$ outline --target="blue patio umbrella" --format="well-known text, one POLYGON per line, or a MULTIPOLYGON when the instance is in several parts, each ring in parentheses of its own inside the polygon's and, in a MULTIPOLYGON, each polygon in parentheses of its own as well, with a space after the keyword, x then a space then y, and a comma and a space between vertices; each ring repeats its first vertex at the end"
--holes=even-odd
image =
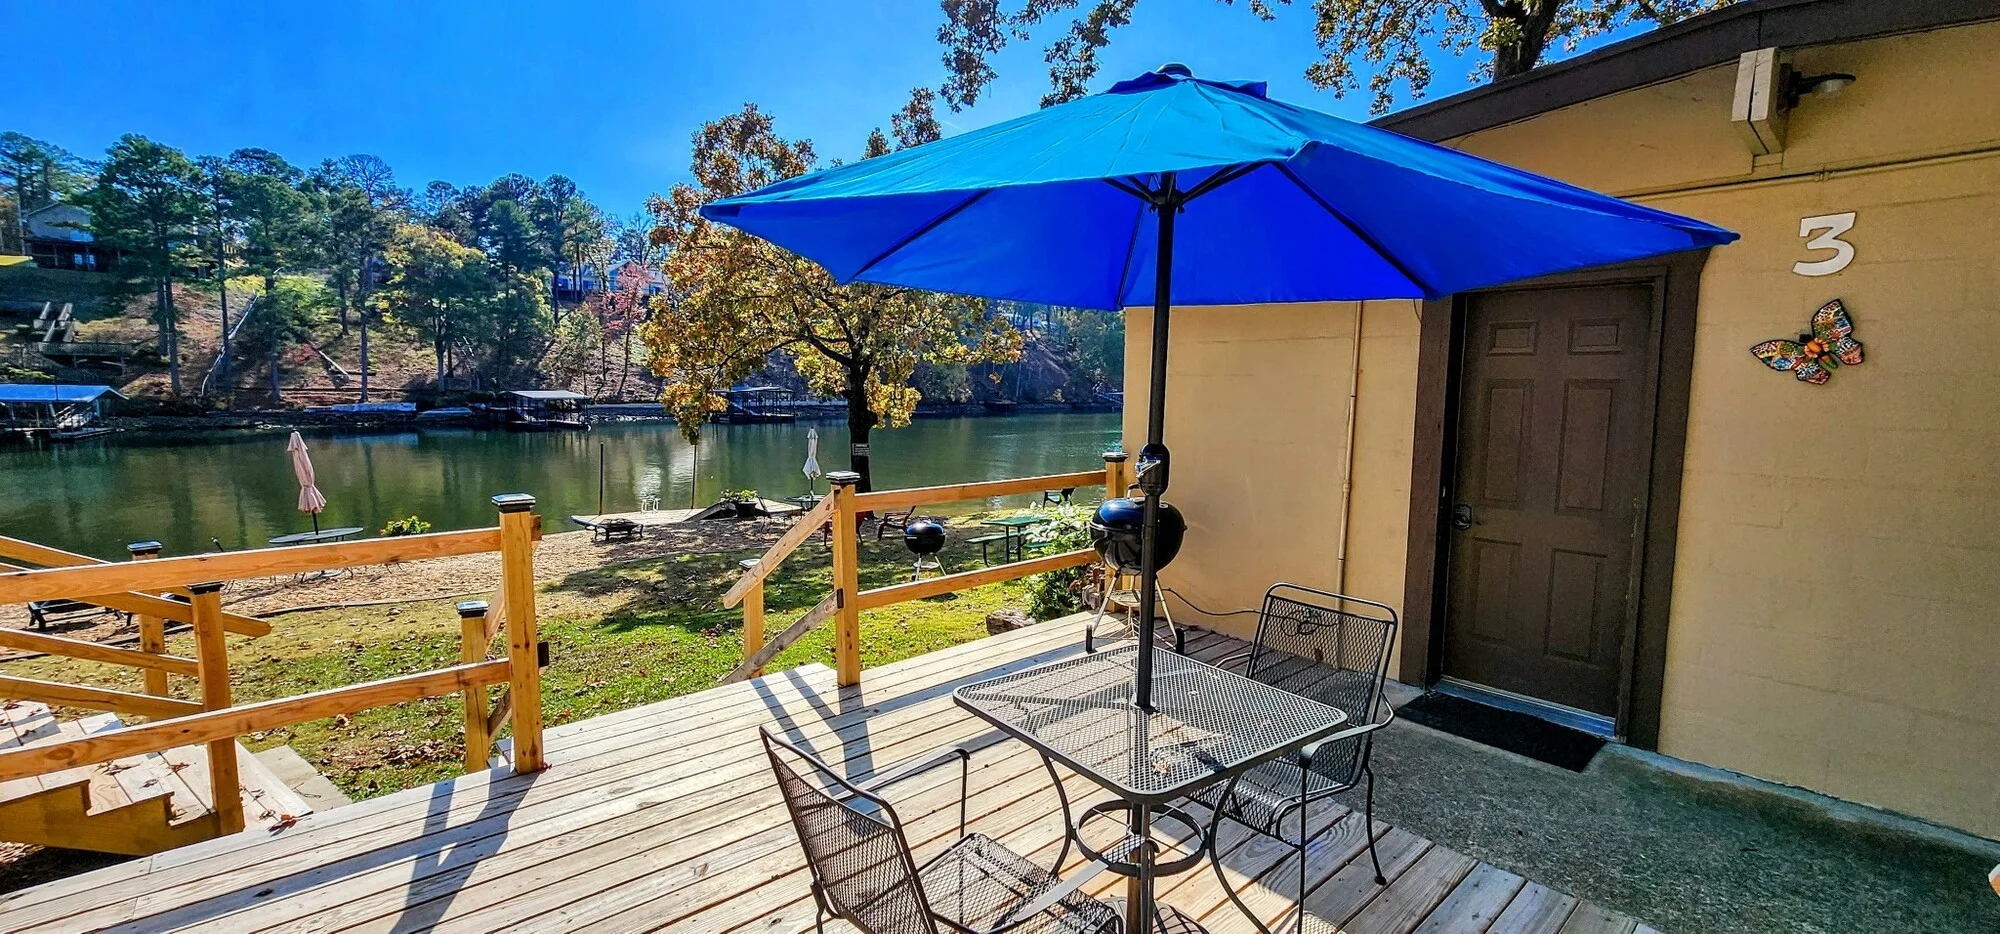
POLYGON ((1195 79, 1184 65, 1168 65, 1085 98, 929 144, 787 180, 703 207, 702 216, 749 232, 818 262, 841 282, 871 282, 993 298, 1108 310, 1154 306, 1148 436, 1136 464, 1145 507, 1136 703, 1150 710, 1155 588, 1154 533, 1168 460, 1162 437, 1169 306, 1438 297, 1515 280, 1731 242, 1736 234, 1695 220, 1633 204, 1432 144, 1267 98, 1265 83, 1195 79))

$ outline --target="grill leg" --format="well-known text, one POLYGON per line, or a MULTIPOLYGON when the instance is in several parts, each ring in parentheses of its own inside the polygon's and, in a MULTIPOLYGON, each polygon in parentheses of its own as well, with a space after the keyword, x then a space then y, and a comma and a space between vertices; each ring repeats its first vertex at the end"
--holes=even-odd
POLYGON ((1372 812, 1373 807, 1374 778, 1371 765, 1363 765, 1363 773, 1367 782, 1367 788, 1365 800, 1365 830, 1368 836, 1368 848, 1375 874, 1375 881, 1378 886, 1386 885, 1386 879, 1382 871, 1376 849, 1372 812))

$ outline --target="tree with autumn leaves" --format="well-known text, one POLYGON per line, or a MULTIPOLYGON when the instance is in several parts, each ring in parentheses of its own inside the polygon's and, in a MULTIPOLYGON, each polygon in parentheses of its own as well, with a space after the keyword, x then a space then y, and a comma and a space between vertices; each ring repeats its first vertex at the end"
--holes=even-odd
MULTIPOLYGON (((1536 68, 1551 45, 1573 47, 1582 40, 1637 24, 1667 25, 1732 4, 1739 0, 1311 0, 1308 13, 1321 58, 1307 66, 1305 74, 1315 87, 1341 95, 1358 88, 1365 76, 1375 113, 1388 110, 1399 86, 1420 98, 1432 79, 1432 58, 1440 54, 1458 58, 1476 48, 1490 56, 1474 75, 1499 81, 1536 68)), ((1118 29, 1129 24, 1139 0, 942 0, 946 21, 939 31, 947 77, 941 95, 954 110, 972 105, 998 75, 990 62, 1012 41, 1026 40, 1063 14, 1073 14, 1070 24, 1045 45, 1051 87, 1041 102, 1046 106, 1083 96, 1100 68, 1098 55, 1118 29)), ((1292 6, 1292 0, 1243 0, 1245 12, 1268 22, 1280 18, 1279 7, 1292 6)))
MULTIPOLYGON (((691 183, 681 183, 649 204, 656 222, 652 241, 667 248, 668 294, 655 300, 652 315, 640 331, 654 372, 665 380, 663 402, 692 441, 710 412, 722 410, 722 391, 762 368, 773 353, 789 354, 811 391, 845 399, 853 469, 861 475, 860 490, 871 490, 868 445, 873 428, 906 425, 922 395, 909 383, 919 364, 972 364, 1015 360, 1020 355, 1021 335, 982 301, 905 288, 839 284, 818 264, 734 228, 709 222, 697 213, 703 205, 813 171, 818 159, 809 141, 782 139, 769 116, 751 103, 741 111, 706 124, 695 134, 691 183)), ((892 120, 893 141, 877 129, 863 149, 867 157, 937 139, 928 95, 920 92, 892 120)))

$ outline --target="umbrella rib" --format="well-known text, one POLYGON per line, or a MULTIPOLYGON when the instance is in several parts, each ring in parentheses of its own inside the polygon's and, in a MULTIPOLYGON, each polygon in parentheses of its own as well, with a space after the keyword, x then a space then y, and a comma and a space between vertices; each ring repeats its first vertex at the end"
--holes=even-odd
POLYGON ((955 216, 996 189, 989 188, 980 190, 939 215, 904 237, 859 268, 846 279, 851 282, 863 275, 878 264, 955 216))
POLYGON ((1267 164, 1277 164, 1270 162, 1254 162, 1228 168, 1214 174, 1184 194, 1183 203, 1191 201, 1220 187, 1244 176, 1267 164))
POLYGON ((1126 291, 1129 285, 1133 259, 1143 223, 1143 217, 1148 201, 1135 189, 1113 180, 1106 179, 1113 186, 1133 192, 1139 200, 1129 240, 1127 253, 1121 269, 1120 277, 1112 301, 1114 308, 1123 304, 1126 291))
POLYGON ((1271 163, 1302 192, 1338 221, 1386 262, 1422 291, 1426 297, 1435 297, 1437 292, 1392 254, 1376 239, 1310 187, 1283 163, 1271 163))

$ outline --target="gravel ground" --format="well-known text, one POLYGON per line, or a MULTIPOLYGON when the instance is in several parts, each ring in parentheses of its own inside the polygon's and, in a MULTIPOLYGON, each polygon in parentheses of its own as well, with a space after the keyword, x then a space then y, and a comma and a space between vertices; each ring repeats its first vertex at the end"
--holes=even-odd
MULTIPOLYGON (((225 606, 242 614, 263 615, 290 609, 370 602, 430 600, 453 596, 489 594, 498 589, 500 560, 497 552, 359 569, 298 582, 289 577, 235 581, 224 592, 225 606)), ((789 525, 784 519, 739 521, 695 521, 655 527, 640 541, 593 544, 589 531, 551 533, 544 536, 536 551, 536 577, 543 582, 559 580, 576 572, 664 555, 739 550, 769 546, 789 525)), ((49 633, 94 641, 116 641, 136 638, 136 629, 119 616, 103 614, 50 626, 49 633)), ((25 605, 0 606, 0 626, 28 629, 30 622, 25 605)), ((0 652, 0 661, 20 654, 0 652)))
POLYGON ((1846 932, 2000 932, 2000 901, 1985 879, 1996 854, 1960 849, 1939 840, 1845 819, 1833 810, 1752 787, 1686 776, 1659 768, 1639 756, 1609 746, 1581 775, 1400 721, 1382 732, 1375 749, 1376 816, 1447 846, 1562 890, 1633 915, 1664 932, 1741 932, 1803 934, 1846 932))

